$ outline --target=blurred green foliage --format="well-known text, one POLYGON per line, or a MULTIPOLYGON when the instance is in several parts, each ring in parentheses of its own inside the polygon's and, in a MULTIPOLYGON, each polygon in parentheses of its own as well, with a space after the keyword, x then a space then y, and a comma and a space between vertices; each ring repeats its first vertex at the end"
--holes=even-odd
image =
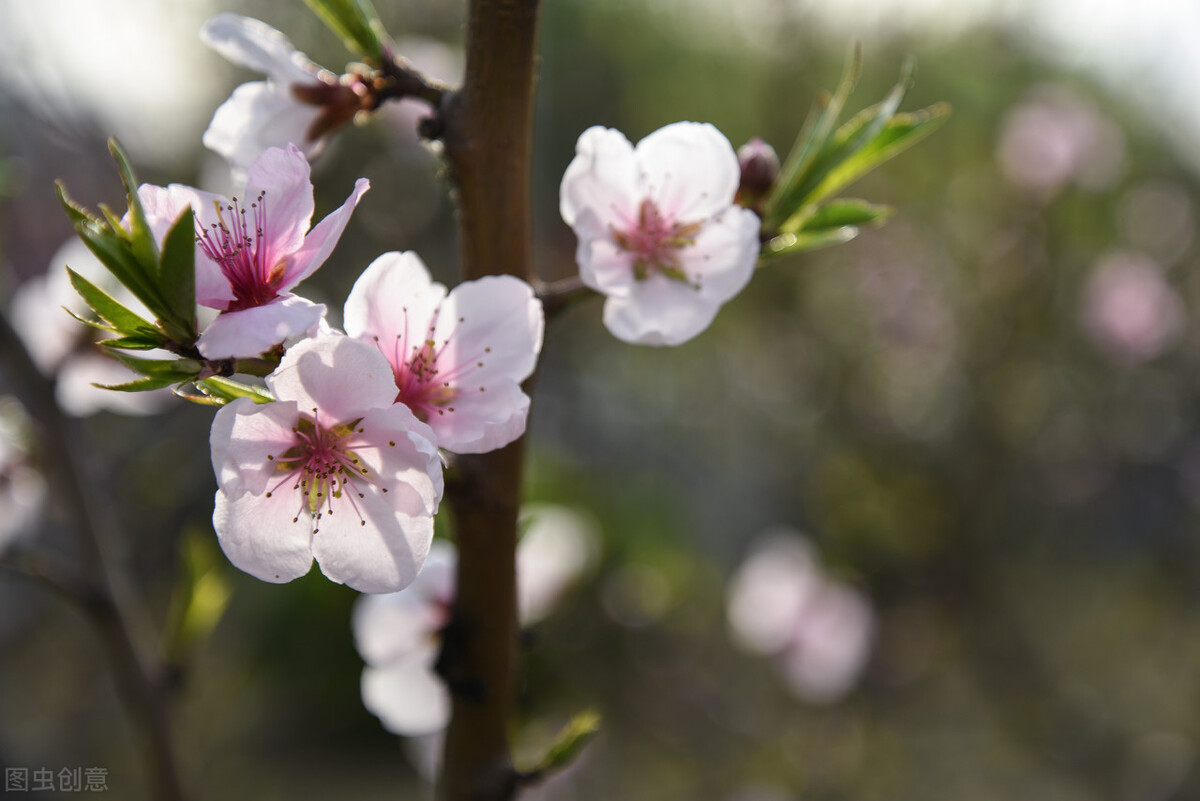
MULTIPOLYGON (((1200 738, 1200 427, 1196 181, 1148 124, 1086 78, 1047 67, 1013 34, 982 30, 954 39, 877 40, 865 47, 861 102, 884 96, 908 54, 920 65, 906 104, 952 103, 955 117, 932 137, 861 181, 854 193, 897 209, 888 223, 841 247, 772 261, 698 340, 676 349, 631 348, 606 335, 596 302, 581 304, 550 324, 534 406, 530 499, 572 504, 593 513, 605 532, 602 564, 531 637, 523 663, 517 749, 534 760, 576 709, 595 708, 604 722, 577 765, 530 797, 593 800, 790 799, 1155 799, 1200 797, 1200 775, 1192 768, 1200 738), (839 703, 818 707, 791 696, 769 664, 734 649, 725 622, 724 584, 762 530, 781 524, 806 532, 835 572, 868 593, 880 619, 874 655, 858 688, 839 703), (1069 170, 1036 148, 1073 136, 1096 141, 1069 170)), ((233 594, 210 639, 195 645, 181 687, 178 721, 191 780, 204 797, 272 799, 421 797, 428 792, 396 743, 361 706, 349 615, 354 593, 314 575, 285 586, 265 585, 222 565, 233 594)), ((711 120, 737 145, 756 134, 786 152, 817 90, 837 80, 847 43, 785 17, 771 41, 754 44, 636 4, 565 1, 545 4, 535 175, 539 269, 546 279, 572 273, 573 236, 557 215, 557 186, 579 133, 593 123, 620 128, 634 141, 672 120, 711 120)), ((82 622, 35 588, 0 577, 0 762, 20 766, 108 765, 115 797, 137 798, 142 786, 119 708, 82 622)), ((94 475, 122 532, 121 559, 149 597, 148 621, 164 621, 185 530, 208 524, 214 487, 207 454, 208 411, 188 406, 151 421, 98 417, 89 428, 94 475)), ((317 169, 318 217, 362 174, 374 187, 311 292, 337 310, 359 270, 384 249, 417 249, 442 281, 454 282, 453 210, 434 160, 382 121, 346 132, 317 169)), ((61 131, 50 141, 19 128, 52 124, 33 113, 7 115, 0 149, 26 183, 0 200, 7 286, 38 271, 70 226, 29 217, 42 175, 65 178, 89 203, 87 169, 110 181, 103 131, 61 131)), ((248 6, 324 65, 344 63, 337 41, 293 4, 258 2, 248 6)), ((403 54, 403 33, 455 40, 461 19, 455 4, 377 3, 403 54)), ((192 182, 196 164, 146 180, 192 182)))

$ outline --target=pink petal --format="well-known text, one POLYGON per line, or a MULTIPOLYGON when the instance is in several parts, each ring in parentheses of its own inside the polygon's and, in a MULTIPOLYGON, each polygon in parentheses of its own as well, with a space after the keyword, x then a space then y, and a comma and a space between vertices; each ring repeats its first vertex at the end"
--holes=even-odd
POLYGON ((440 731, 448 724, 450 712, 450 697, 445 685, 431 670, 432 657, 435 653, 431 656, 423 655, 398 662, 383 668, 367 667, 363 672, 361 689, 364 706, 379 718, 384 728, 395 734, 406 736, 428 735, 440 731))
POLYGON ((342 336, 329 335, 303 340, 290 348, 277 369, 266 380, 268 388, 281 400, 294 400, 305 413, 316 407, 323 418, 331 425, 348 422, 360 418, 370 410, 390 407, 395 399, 396 389, 391 367, 373 346, 342 336))
MULTIPOLYGON (((627 296, 635 282, 635 275, 632 255, 618 247, 606 231, 601 237, 591 239, 580 236, 576 253, 576 259, 579 266, 581 279, 585 285, 609 296, 627 296)), ((590 213, 585 212, 581 219, 590 213)))
POLYGON ((683 268, 691 280, 699 284, 701 295, 708 300, 722 304, 738 293, 749 283, 756 269, 760 248, 760 220, 754 212, 744 208, 730 207, 722 214, 706 223, 698 234, 694 245, 681 251, 680 256, 683 268))
POLYGON ((560 187, 560 212, 565 222, 574 227, 579 216, 585 210, 590 210, 602 224, 628 219, 636 210, 642 198, 639 191, 638 166, 633 147, 620 131, 595 126, 584 131, 577 142, 576 155, 565 171, 560 187))
POLYGON ((208 20, 200 30, 200 39, 231 62, 268 75, 274 80, 283 84, 313 80, 320 69, 295 49, 289 39, 276 29, 259 20, 231 13, 220 13, 208 20))
POLYGON ((214 417, 210 433, 211 458, 218 485, 222 492, 234 499, 244 494, 262 495, 283 479, 277 464, 267 457, 284 452, 296 442, 293 430, 300 413, 295 403, 283 401, 265 404, 256 404, 248 398, 240 398, 222 407, 214 417))
MULTIPOLYGON (((264 219, 264 234, 259 237, 258 248, 267 247, 266 263, 272 267, 299 250, 303 244, 313 215, 314 204, 309 162, 303 153, 292 143, 285 148, 270 148, 262 152, 249 166, 242 206, 250 217, 250 203, 258 203, 264 219)), ((286 278, 276 290, 282 292, 290 290, 299 280, 287 283, 286 278)))
POLYGON ((329 256, 343 232, 349 219, 361 197, 370 187, 369 181, 363 177, 356 181, 354 189, 344 204, 326 217, 307 234, 301 247, 286 260, 285 276, 280 286, 280 291, 286 291, 293 287, 320 267, 329 256))
POLYGON ((321 143, 308 137, 308 132, 318 116, 324 111, 321 107, 300 102, 292 95, 287 85, 253 82, 238 86, 226 101, 218 107, 202 139, 204 145, 225 158, 239 174, 239 180, 243 179, 248 168, 263 151, 272 147, 283 148, 293 143, 310 158, 317 153, 321 143))
POLYGON ((716 316, 720 304, 706 298, 689 285, 655 274, 636 284, 627 298, 609 297, 605 303, 603 313, 604 324, 614 336, 629 343, 659 346, 679 345, 705 330, 716 316))
MULTIPOLYGON (((157 243, 161 246, 166 234, 182 212, 189 206, 193 209, 197 225, 206 228, 219 222, 217 207, 224 208, 228 201, 221 196, 178 184, 172 184, 166 187, 143 184, 137 191, 157 243)), ((228 280, 222 272, 219 265, 207 257, 197 244, 195 251, 196 287, 196 299, 198 304, 219 309, 225 308, 235 297, 228 280)))
POLYGON ((294 295, 286 295, 264 305, 220 314, 201 333, 197 346, 203 356, 210 359, 231 358, 251 358, 261 354, 286 340, 306 335, 314 331, 326 312, 325 306, 294 295))
POLYGON ((418 573, 426 557, 433 534, 433 519, 430 514, 411 517, 397 513, 379 493, 367 491, 362 498, 355 499, 357 514, 351 512, 345 503, 339 506, 336 514, 323 516, 313 536, 312 551, 324 574, 330 579, 362 592, 375 593, 395 592, 409 585, 418 573))
POLYGON ((377 337, 380 349, 390 358, 398 355, 397 338, 406 351, 409 343, 422 341, 427 336, 434 314, 447 293, 444 286, 432 282, 427 269, 415 253, 388 252, 375 259, 356 281, 345 304, 344 325, 348 336, 370 341, 377 337))
POLYGON ((486 386, 484 391, 468 388, 451 402, 452 411, 444 409, 444 414, 431 415, 429 422, 436 435, 439 446, 455 453, 484 453, 504 446, 520 437, 525 432, 530 403, 530 399, 514 381, 502 381, 486 386))
POLYGON ((216 493, 213 523, 223 552, 236 567, 264 581, 275 583, 285 583, 306 574, 311 567, 312 555, 310 548, 311 524, 307 515, 301 516, 298 522, 292 522, 296 511, 291 505, 295 496, 290 494, 268 498, 263 495, 245 494, 233 500, 220 490, 216 493))
POLYGON ((698 220, 720 212, 731 204, 740 180, 740 167, 735 151, 725 136, 709 123, 679 122, 660 128, 639 142, 636 149, 637 164, 640 170, 642 195, 653 198, 663 213, 683 222, 698 220))
POLYGON ((368 411, 359 422, 360 436, 348 442, 369 473, 363 473, 377 486, 387 488, 386 499, 393 511, 409 516, 432 515, 437 511, 443 491, 443 473, 434 433, 430 427, 418 420, 407 406, 388 402, 389 406, 368 411))

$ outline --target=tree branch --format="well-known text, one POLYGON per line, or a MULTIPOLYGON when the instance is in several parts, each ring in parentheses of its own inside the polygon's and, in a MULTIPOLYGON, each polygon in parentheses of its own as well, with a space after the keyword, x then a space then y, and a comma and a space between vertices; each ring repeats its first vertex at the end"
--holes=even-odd
MULTIPOLYGON (((439 667, 453 693, 452 719, 447 734, 439 797, 445 801, 505 801, 514 797, 518 786, 507 737, 514 704, 517 642, 515 552, 524 450, 523 438, 496 452, 459 457, 457 479, 447 486, 447 499, 453 512, 459 549, 457 596, 439 667)), ((442 140, 457 194, 461 240, 462 278, 468 280, 491 274, 510 274, 532 281, 531 166, 538 0, 469 0, 466 76, 462 90, 445 96, 442 105, 442 140)))

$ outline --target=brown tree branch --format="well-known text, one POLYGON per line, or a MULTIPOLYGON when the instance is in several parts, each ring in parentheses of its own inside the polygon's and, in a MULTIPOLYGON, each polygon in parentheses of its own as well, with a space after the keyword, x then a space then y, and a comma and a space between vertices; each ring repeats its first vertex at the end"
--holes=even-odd
MULTIPOLYGON (((506 801, 517 794, 517 774, 512 764, 508 735, 514 704, 517 642, 515 552, 524 450, 523 439, 488 454, 461 456, 456 478, 447 485, 447 499, 453 513, 459 550, 457 596, 439 667, 453 694, 452 718, 447 734, 439 797, 445 801, 506 801)), ((463 280, 491 274, 510 274, 532 281, 531 166, 538 0, 469 0, 466 73, 462 90, 444 96, 441 115, 446 156, 457 192, 463 280)))

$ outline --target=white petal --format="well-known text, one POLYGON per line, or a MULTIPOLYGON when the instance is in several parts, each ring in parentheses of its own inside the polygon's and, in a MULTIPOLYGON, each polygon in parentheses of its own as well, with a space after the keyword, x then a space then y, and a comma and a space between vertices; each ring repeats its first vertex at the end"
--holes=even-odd
POLYGON ((235 358, 251 358, 261 354, 286 340, 315 331, 326 310, 325 306, 294 295, 285 295, 264 305, 241 310, 221 313, 201 333, 197 346, 203 356, 210 359, 235 358))
POLYGON ((505 446, 520 437, 526 429, 530 399, 515 382, 501 381, 487 384, 482 391, 476 386, 463 386, 462 393, 436 414, 431 414, 429 423, 437 438, 439 446, 454 453, 483 453, 505 446))
POLYGON ((722 214, 706 223, 698 233, 695 244, 680 251, 681 264, 689 279, 699 284, 700 294, 710 301, 720 304, 732 298, 748 284, 755 271, 760 250, 760 220, 751 210, 731 206, 722 214))
POLYGON ((301 516, 297 523, 292 521, 296 511, 289 507, 292 496, 277 495, 268 499, 264 495, 246 494, 232 500, 220 490, 216 493, 213 524, 223 551, 234 566, 262 580, 274 583, 285 583, 306 574, 311 567, 312 557, 310 548, 311 524, 307 516, 301 516))
POLYGON ((292 95, 286 85, 252 81, 237 87, 231 95, 216 111, 202 138, 204 146, 223 156, 239 174, 244 175, 257 156, 268 148, 295 145, 309 156, 316 155, 321 141, 309 138, 308 132, 323 109, 317 105, 302 103, 292 95))
POLYGON ((816 558, 807 542, 794 535, 774 537, 757 546, 732 577, 727 590, 727 615, 734 641, 746 651, 761 655, 773 655, 785 649, 791 641, 802 609, 818 591, 822 581, 816 558))
MULTIPOLYGON (((602 236, 593 238, 580 237, 575 258, 579 266, 581 279, 585 285, 609 296, 627 296, 635 283, 634 259, 632 254, 619 248, 611 238, 607 230, 602 236)), ((585 212, 581 219, 589 216, 590 212, 585 212)))
POLYGON ((279 83, 306 82, 313 80, 320 69, 295 49, 289 39, 279 31, 257 19, 230 13, 221 13, 208 20, 201 29, 200 37, 203 42, 234 63, 266 74, 279 83))
POLYGON ((447 293, 444 286, 433 282, 427 269, 418 256, 411 252, 387 252, 375 259, 356 281, 345 304, 344 325, 348 336, 371 341, 378 337, 380 349, 392 359, 398 341, 405 351, 399 354, 404 357, 410 344, 417 344, 427 336, 434 314, 447 293))
POLYGON ((364 468, 371 472, 363 474, 379 486, 389 488, 385 498, 394 511, 410 516, 431 515, 437 511, 443 491, 442 463, 438 452, 434 433, 429 426, 419 421, 405 404, 392 404, 387 407, 368 411, 359 422, 359 434, 344 441, 360 458, 364 468))
POLYGON ((296 444, 293 430, 300 413, 293 402, 282 401, 258 405, 248 398, 240 398, 220 408, 214 417, 210 433, 211 458, 218 485, 231 498, 246 493, 262 495, 283 479, 284 475, 270 456, 276 456, 296 444))
POLYGON ((634 218, 642 197, 639 191, 638 166, 633 147, 625 136, 617 130, 595 126, 583 131, 576 145, 576 155, 565 171, 560 186, 560 213, 565 222, 574 228, 578 216, 586 209, 591 210, 603 225, 618 220, 629 220, 634 218))
POLYGON ((645 137, 635 148, 642 193, 656 201, 661 212, 675 220, 685 222, 699 220, 720 212, 731 204, 740 180, 740 167, 735 151, 725 136, 709 123, 677 122, 666 126, 645 137))
POLYGON ((383 668, 368 667, 364 669, 361 688, 364 706, 379 718, 383 726, 393 733, 406 736, 425 735, 440 731, 448 724, 451 702, 444 684, 430 669, 428 658, 415 657, 383 668))
POLYGON ((391 406, 397 393, 390 365, 375 348, 344 336, 332 335, 303 340, 290 348, 277 369, 265 381, 277 399, 296 401, 301 411, 307 413, 314 408, 318 408, 324 421, 331 425, 350 422, 361 417, 370 410, 391 406))
POLYGON ((335 514, 324 514, 319 520, 312 542, 312 551, 324 574, 330 579, 362 592, 375 593, 396 592, 411 583, 419 571, 428 552, 433 533, 433 519, 431 515, 411 517, 397 513, 378 492, 367 488, 363 498, 353 498, 354 510, 345 502, 335 506, 335 514))
POLYGON ((455 575, 456 553, 454 546, 445 540, 434 540, 424 566, 412 584, 399 592, 380 595, 363 595, 356 601, 352 615, 352 628, 357 649, 364 660, 370 665, 383 666, 426 649, 448 620, 449 607, 453 600, 455 575))
POLYGON ((516 555, 519 619, 524 624, 532 624, 545 617, 565 590, 592 562, 599 538, 596 523, 565 506, 541 505, 522 508, 522 520, 528 524, 518 545, 516 555))
POLYGON ((659 346, 672 346, 682 344, 705 330, 716 316, 720 304, 708 299, 692 286, 656 274, 634 284, 628 297, 609 297, 604 304, 603 323, 614 336, 629 343, 659 346))

